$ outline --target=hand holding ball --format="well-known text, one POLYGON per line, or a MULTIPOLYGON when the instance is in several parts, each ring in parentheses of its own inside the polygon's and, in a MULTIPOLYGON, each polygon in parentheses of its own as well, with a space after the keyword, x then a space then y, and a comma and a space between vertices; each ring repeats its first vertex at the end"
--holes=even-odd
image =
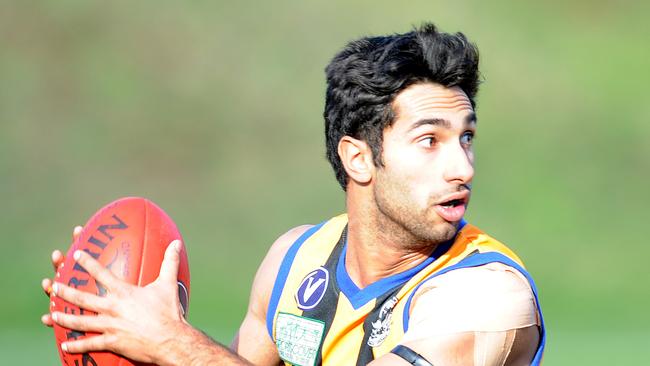
MULTIPOLYGON (((76 239, 67 253, 63 266, 57 270, 55 282, 62 283, 74 288, 100 296, 106 296, 106 288, 92 278, 88 272, 74 260, 73 255, 77 249, 86 252, 117 277, 130 284, 144 286, 154 281, 158 276, 167 246, 174 240, 182 240, 180 233, 171 218, 160 208, 150 201, 143 198, 130 197, 117 200, 105 206, 92 216, 76 239)), ((54 324, 55 337, 61 359, 64 365, 128 366, 138 364, 109 352, 92 352, 81 354, 66 353, 61 350, 61 342, 82 339, 96 334, 71 330, 54 324)), ((178 273, 178 294, 183 314, 187 314, 190 286, 190 277, 186 251, 183 245, 180 252, 180 261, 178 273)), ((69 303, 58 297, 52 295, 50 313, 55 311, 68 314, 83 315, 94 314, 69 303)))

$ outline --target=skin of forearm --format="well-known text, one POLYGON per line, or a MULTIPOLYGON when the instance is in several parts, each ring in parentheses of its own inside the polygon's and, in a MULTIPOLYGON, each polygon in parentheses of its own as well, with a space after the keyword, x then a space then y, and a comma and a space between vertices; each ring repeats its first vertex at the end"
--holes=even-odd
POLYGON ((175 334, 157 349, 156 365, 165 366, 215 366, 238 365, 253 365, 234 353, 227 347, 218 343, 199 330, 184 322, 175 334))

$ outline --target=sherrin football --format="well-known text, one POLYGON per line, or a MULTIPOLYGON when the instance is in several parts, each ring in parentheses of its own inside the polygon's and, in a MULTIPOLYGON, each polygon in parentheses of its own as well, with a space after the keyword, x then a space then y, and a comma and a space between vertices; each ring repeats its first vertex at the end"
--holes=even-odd
MULTIPOLYGON (((166 248, 173 240, 182 238, 174 222, 162 209, 147 199, 136 197, 127 197, 115 201, 102 208, 91 217, 68 251, 62 268, 57 271, 55 281, 84 291, 103 296, 106 290, 99 284, 80 266, 76 264, 72 256, 76 250, 83 250, 91 255, 118 277, 133 285, 144 286, 154 281, 158 276, 166 248)), ((60 357, 63 365, 72 366, 128 366, 140 364, 121 357, 109 352, 91 352, 83 354, 69 354, 61 351, 61 342, 84 338, 94 334, 68 330, 55 324, 53 328, 60 357)), ((178 294, 184 313, 187 314, 190 288, 190 276, 186 251, 184 245, 180 255, 180 266, 178 274, 178 294)), ((74 314, 95 314, 74 306, 55 296, 51 296, 50 310, 74 314)))

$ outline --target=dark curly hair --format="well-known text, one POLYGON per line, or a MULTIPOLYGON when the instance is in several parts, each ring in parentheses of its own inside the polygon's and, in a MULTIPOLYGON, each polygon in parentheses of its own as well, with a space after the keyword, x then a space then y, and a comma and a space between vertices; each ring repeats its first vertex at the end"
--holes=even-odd
POLYGON ((377 37, 367 37, 351 42, 335 56, 326 68, 327 88, 324 114, 326 141, 326 155, 335 172, 336 177, 342 188, 346 191, 347 175, 338 154, 338 144, 341 138, 347 135, 367 142, 373 154, 373 161, 376 166, 383 166, 382 154, 383 130, 392 124, 395 116, 391 104, 398 93, 410 85, 419 82, 433 82, 448 87, 458 86, 466 93, 473 107, 479 83, 479 60, 478 49, 461 33, 451 34, 439 32, 434 24, 426 23, 420 27, 408 33, 377 37))

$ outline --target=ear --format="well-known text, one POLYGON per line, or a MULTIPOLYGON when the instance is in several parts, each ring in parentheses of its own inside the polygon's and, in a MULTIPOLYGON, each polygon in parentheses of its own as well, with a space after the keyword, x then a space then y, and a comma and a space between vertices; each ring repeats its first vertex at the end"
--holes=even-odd
POLYGON ((349 136, 345 136, 339 141, 338 148, 338 154, 349 178, 360 184, 364 185, 368 183, 372 180, 374 165, 372 158, 372 153, 370 148, 367 143, 349 136))

